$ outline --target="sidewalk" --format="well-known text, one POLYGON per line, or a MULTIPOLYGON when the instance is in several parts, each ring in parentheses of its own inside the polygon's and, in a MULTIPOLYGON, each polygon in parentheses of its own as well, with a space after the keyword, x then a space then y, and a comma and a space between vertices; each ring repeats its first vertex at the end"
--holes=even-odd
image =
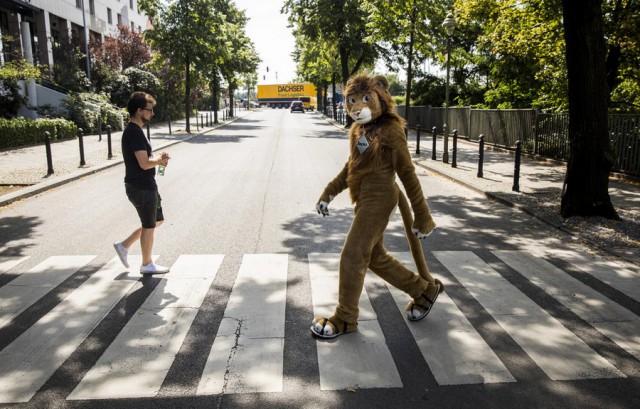
MULTIPOLYGON (((121 148, 122 131, 111 133, 112 158, 108 160, 108 146, 106 130, 100 139, 99 135, 85 135, 83 138, 85 165, 80 167, 80 153, 78 138, 51 143, 51 149, 54 174, 47 176, 47 162, 45 145, 41 145, 0 151, 0 207, 82 177, 122 163, 121 148)), ((218 124, 201 128, 197 126, 195 117, 190 119, 191 134, 186 133, 186 120, 171 121, 171 134, 168 122, 159 122, 151 124, 150 129, 151 142, 154 150, 159 151, 167 147, 228 124, 251 112, 243 109, 235 111, 236 117, 223 121, 222 111, 218 112, 218 124)))
POLYGON ((530 214, 547 223, 614 255, 640 266, 640 184, 624 178, 611 177, 609 183, 609 191, 612 202, 622 221, 614 221, 601 218, 590 218, 574 217, 564 220, 560 215, 560 201, 566 170, 566 163, 558 161, 535 158, 525 154, 521 156, 519 191, 514 191, 515 152, 484 145, 483 176, 478 178, 479 147, 477 143, 459 139, 457 144, 456 167, 452 167, 452 158, 453 141, 449 137, 449 163, 442 162, 444 139, 439 137, 436 144, 436 160, 432 159, 432 147, 433 139, 430 133, 421 133, 420 154, 416 154, 416 131, 409 131, 409 147, 416 165, 463 185, 492 199, 530 214))

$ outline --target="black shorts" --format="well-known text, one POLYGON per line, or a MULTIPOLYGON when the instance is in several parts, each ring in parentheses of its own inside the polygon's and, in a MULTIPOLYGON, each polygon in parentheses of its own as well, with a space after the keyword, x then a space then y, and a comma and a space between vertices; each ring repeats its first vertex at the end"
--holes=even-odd
POLYGON ((156 190, 144 190, 126 183, 125 188, 128 199, 133 204, 137 211, 143 228, 155 228, 157 221, 164 221, 161 203, 161 198, 159 194, 156 190))

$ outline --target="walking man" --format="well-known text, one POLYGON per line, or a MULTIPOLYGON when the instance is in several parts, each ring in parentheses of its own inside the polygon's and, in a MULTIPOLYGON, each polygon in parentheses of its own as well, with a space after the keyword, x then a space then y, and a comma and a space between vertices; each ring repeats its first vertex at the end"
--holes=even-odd
POLYGON ((136 229, 124 241, 114 243, 114 247, 123 265, 128 268, 129 264, 127 258, 129 249, 136 241, 140 240, 142 259, 141 274, 163 274, 169 272, 169 268, 155 264, 152 259, 152 252, 155 228, 159 226, 164 220, 160 197, 155 179, 156 166, 167 166, 170 156, 164 152, 158 157, 153 156, 152 148, 143 131, 143 126, 150 122, 154 115, 153 111, 156 101, 151 95, 143 92, 134 92, 128 102, 127 109, 130 115, 130 120, 122 135, 122 153, 125 165, 125 188, 128 199, 136 209, 141 222, 141 227, 136 229))

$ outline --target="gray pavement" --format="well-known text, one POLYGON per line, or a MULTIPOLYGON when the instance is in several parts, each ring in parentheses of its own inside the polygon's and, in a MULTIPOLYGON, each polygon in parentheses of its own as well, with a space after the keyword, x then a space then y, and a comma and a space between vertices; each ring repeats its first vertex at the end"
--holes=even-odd
MULTIPOLYGON (((432 160, 432 137, 428 132, 421 135, 420 154, 416 153, 416 131, 409 131, 409 145, 416 165, 454 181, 507 205, 516 207, 550 224, 571 234, 577 235, 599 248, 640 266, 640 239, 638 235, 640 215, 640 184, 623 178, 611 177, 610 182, 610 194, 613 204, 625 220, 625 225, 599 225, 595 228, 607 230, 626 228, 624 240, 612 244, 606 240, 598 242, 592 238, 604 236, 598 232, 586 236, 584 225, 568 223, 558 215, 559 200, 565 174, 566 163, 522 155, 518 192, 514 191, 514 152, 485 147, 484 156, 483 177, 478 177, 478 144, 460 139, 457 146, 456 167, 452 167, 452 140, 449 141, 449 163, 442 161, 443 143, 442 136, 436 139, 436 160, 432 160)), ((85 135, 84 144, 86 166, 79 166, 79 148, 77 139, 52 144, 54 174, 47 176, 47 165, 44 145, 0 151, 0 207, 16 201, 123 162, 120 153, 120 142, 121 132, 112 133, 112 159, 107 158, 107 138, 104 133, 100 141, 98 135, 85 135)), ((225 125, 246 115, 252 111, 238 110, 234 118, 223 122, 221 112, 218 125, 196 129, 195 120, 191 121, 192 134, 185 133, 185 120, 173 122, 171 135, 167 123, 155 123, 151 129, 152 145, 156 151, 225 125)), ((336 124, 332 119, 326 119, 337 127, 344 130, 343 126, 336 124)))

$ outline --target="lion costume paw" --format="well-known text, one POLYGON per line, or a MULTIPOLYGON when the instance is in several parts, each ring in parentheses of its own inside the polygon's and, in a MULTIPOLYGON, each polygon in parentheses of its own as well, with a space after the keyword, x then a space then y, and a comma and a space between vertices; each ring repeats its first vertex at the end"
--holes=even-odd
POLYGON ((357 325, 350 325, 343 321, 334 317, 329 318, 319 317, 315 317, 310 328, 311 332, 316 336, 320 338, 327 339, 335 338, 343 334, 356 331, 357 329, 357 325), (341 332, 338 328, 342 328, 341 332))
POLYGON ((436 279, 434 283, 429 283, 427 288, 421 296, 412 300, 405 306, 405 310, 407 317, 410 321, 417 321, 421 320, 427 316, 431 310, 439 294, 444 291, 444 286, 440 280, 436 279))

